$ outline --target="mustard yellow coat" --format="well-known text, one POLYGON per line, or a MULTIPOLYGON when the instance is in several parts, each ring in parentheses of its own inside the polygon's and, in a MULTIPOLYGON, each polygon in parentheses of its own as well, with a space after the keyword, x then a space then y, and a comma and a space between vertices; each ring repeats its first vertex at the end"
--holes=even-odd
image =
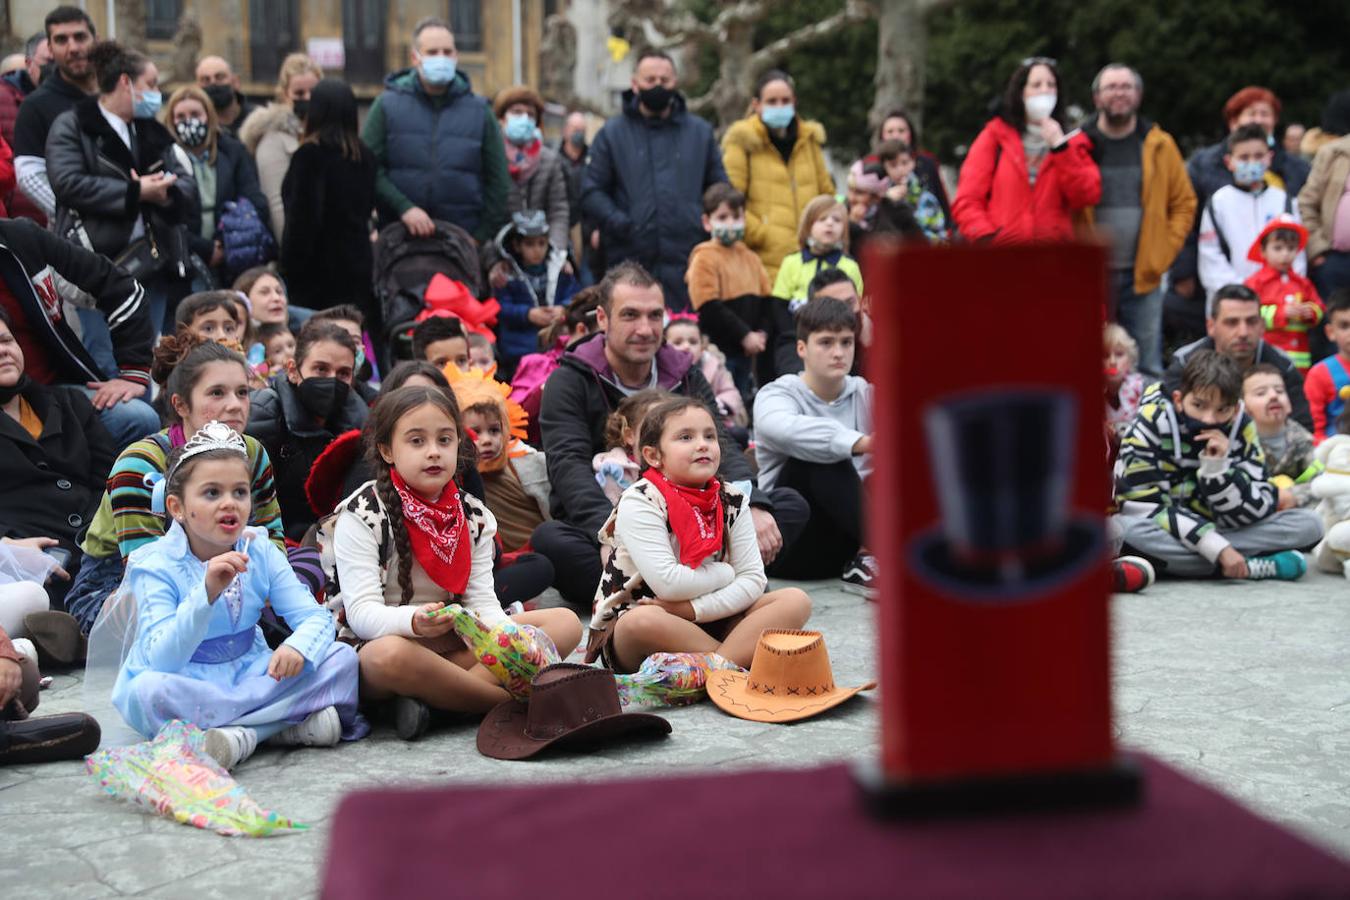
POLYGON ((819 122, 798 119, 797 139, 787 164, 770 139, 766 127, 757 114, 733 123, 722 139, 723 161, 730 183, 747 197, 745 242, 760 258, 772 279, 786 256, 800 250, 796 234, 801 214, 810 200, 821 194, 834 194, 835 186, 822 152, 826 132, 819 122))

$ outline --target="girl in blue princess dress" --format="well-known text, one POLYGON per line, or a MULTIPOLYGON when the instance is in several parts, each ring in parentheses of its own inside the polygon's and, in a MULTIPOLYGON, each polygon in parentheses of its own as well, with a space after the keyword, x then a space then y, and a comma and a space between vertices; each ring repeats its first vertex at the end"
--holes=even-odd
POLYGON ((171 456, 161 489, 172 524, 162 538, 135 551, 129 559, 122 594, 114 603, 133 603, 135 623, 126 630, 130 643, 112 691, 112 703, 135 730, 150 738, 170 719, 183 719, 206 730, 205 751, 228 770, 248 757, 261 739, 291 745, 328 746, 362 737, 369 727, 357 714, 358 660, 351 646, 335 642, 334 618, 297 579, 286 559, 261 529, 247 527, 251 502, 250 475, 244 440, 228 426, 212 421, 171 456), (270 651, 257 624, 266 600, 294 631, 275 652, 270 651))

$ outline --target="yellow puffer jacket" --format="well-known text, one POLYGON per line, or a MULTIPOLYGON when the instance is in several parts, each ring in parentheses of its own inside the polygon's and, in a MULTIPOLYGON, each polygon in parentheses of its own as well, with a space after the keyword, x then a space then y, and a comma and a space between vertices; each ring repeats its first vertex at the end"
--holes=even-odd
POLYGON ((745 242, 760 258, 772 279, 786 256, 799 250, 797 231, 802 211, 810 200, 821 194, 834 194, 835 187, 822 153, 826 130, 818 122, 799 119, 797 139, 787 164, 770 139, 766 127, 756 114, 733 123, 722 139, 723 161, 730 183, 747 197, 745 242))

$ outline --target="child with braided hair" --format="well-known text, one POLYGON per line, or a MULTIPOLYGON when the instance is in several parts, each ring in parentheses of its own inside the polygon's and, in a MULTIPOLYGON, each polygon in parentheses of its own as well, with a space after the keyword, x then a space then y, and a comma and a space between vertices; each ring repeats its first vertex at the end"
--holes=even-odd
MULTIPOLYGON (((383 396, 373 409, 365 430, 370 466, 377 475, 340 504, 333 530, 335 590, 331 600, 345 622, 343 636, 357 643, 364 700, 393 699, 396 730, 407 741, 421 736, 429 726, 430 708, 482 714, 509 697, 505 689, 453 632, 451 617, 437 613, 449 603, 459 603, 490 628, 508 621, 494 590, 493 564, 496 521, 485 505, 453 483, 457 470, 472 467, 476 457, 457 404, 440 389, 408 385, 383 396)), ((543 629, 564 659, 580 641, 580 622, 568 609, 550 609, 522 613, 510 619, 543 629)))

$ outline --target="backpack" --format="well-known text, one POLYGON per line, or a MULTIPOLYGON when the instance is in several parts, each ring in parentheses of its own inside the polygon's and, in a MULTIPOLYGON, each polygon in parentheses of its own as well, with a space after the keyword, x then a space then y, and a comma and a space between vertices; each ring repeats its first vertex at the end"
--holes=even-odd
POLYGON ((277 244, 255 207, 245 196, 225 203, 217 225, 217 235, 223 246, 224 284, 232 284, 237 276, 247 269, 265 264, 277 258, 277 244))

